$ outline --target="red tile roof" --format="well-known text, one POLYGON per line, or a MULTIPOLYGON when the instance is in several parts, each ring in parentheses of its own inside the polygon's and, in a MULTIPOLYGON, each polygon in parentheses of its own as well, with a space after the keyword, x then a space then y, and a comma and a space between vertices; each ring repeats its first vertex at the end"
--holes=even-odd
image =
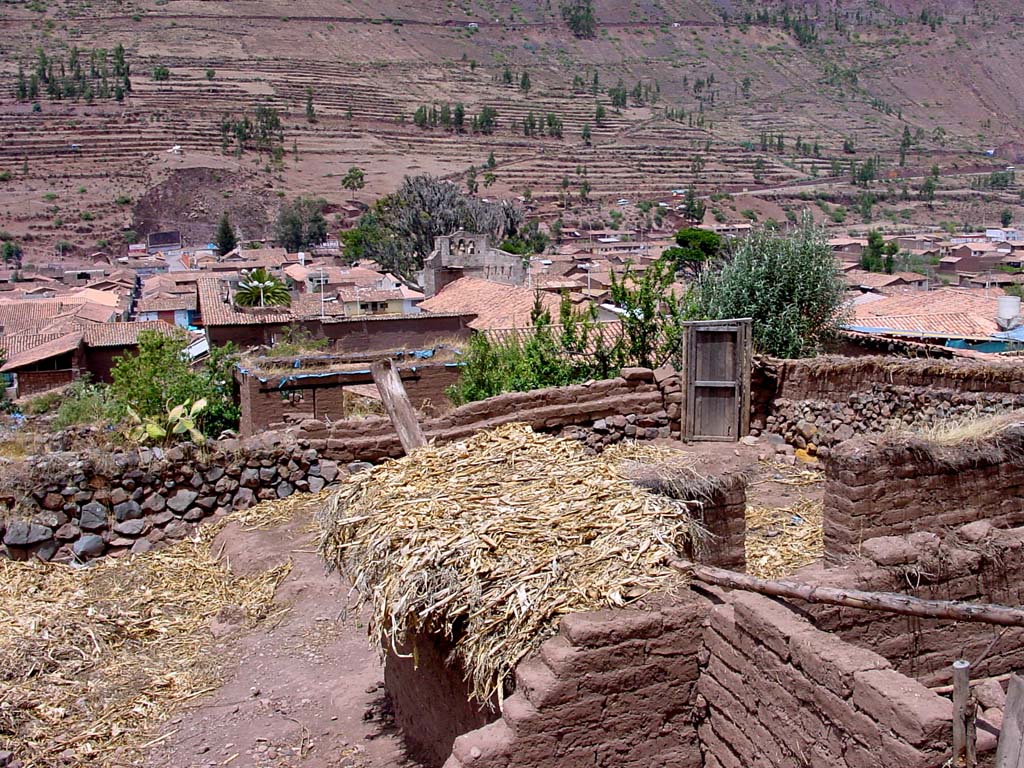
POLYGON ((78 348, 82 341, 82 333, 78 332, 61 336, 20 352, 11 356, 0 369, 3 372, 13 371, 23 367, 37 363, 47 359, 73 351, 78 348))
MULTIPOLYGON (((474 314, 478 316, 468 325, 477 330, 489 330, 531 326, 531 315, 535 300, 535 291, 522 287, 506 285, 478 278, 463 277, 447 285, 436 295, 420 303, 421 311, 433 313, 455 313, 474 314)), ((542 305, 552 313, 553 317, 557 315, 561 300, 552 294, 541 292, 540 297, 542 305)))
POLYGON ((102 347, 131 346, 137 344, 140 332, 145 331, 154 331, 168 336, 182 331, 175 326, 162 321, 147 321, 145 322, 128 322, 110 323, 90 325, 84 329, 84 340, 89 347, 102 347))
POLYGON ((1004 293, 999 289, 974 290, 945 288, 933 291, 918 291, 897 294, 880 300, 858 304, 855 308, 855 325, 874 328, 883 328, 896 332, 919 333, 954 337, 987 338, 1000 329, 995 320, 998 308, 998 296, 1004 293))

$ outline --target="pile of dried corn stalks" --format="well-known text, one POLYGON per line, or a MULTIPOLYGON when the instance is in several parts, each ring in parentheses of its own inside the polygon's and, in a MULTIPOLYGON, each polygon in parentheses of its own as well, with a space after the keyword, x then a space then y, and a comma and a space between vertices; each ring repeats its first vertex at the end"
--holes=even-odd
POLYGON ((577 441, 536 434, 528 426, 513 424, 452 444, 425 447, 354 478, 334 494, 317 519, 322 527, 320 551, 327 564, 346 573, 372 608, 369 634, 382 651, 400 648, 415 632, 441 633, 455 642, 453 653, 465 671, 472 695, 482 703, 503 695, 503 683, 519 661, 554 633, 560 615, 618 605, 679 583, 679 575, 663 564, 666 553, 681 555, 686 542, 695 534, 687 502, 644 490, 628 481, 625 465, 643 458, 645 449, 623 447, 594 457, 577 441))
MULTIPOLYGON (((210 620, 226 609, 254 623, 272 611, 274 589, 290 568, 290 563, 253 577, 236 577, 211 551, 212 538, 221 525, 204 527, 199 538, 159 551, 118 559, 108 557, 86 568, 0 559, 0 749, 11 749, 28 767, 66 765, 114 766, 128 764, 127 754, 151 737, 151 728, 167 718, 175 706, 204 694, 219 682, 217 660, 207 652, 213 641, 209 630, 210 620)), ((238 514, 245 527, 261 525, 266 509, 238 514)))
POLYGON ((747 572, 751 575, 767 579, 776 579, 791 575, 800 568, 821 560, 824 553, 823 530, 823 506, 821 501, 805 499, 788 508, 771 508, 759 506, 748 506, 746 514, 747 535, 746 540, 746 554, 747 572))

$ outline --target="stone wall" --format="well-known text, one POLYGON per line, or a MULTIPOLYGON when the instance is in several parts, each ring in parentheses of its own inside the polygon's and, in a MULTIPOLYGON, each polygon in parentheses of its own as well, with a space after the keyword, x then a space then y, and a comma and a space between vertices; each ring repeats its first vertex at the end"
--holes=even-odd
POLYGON ((916 438, 880 437, 857 437, 836 447, 825 465, 825 503, 824 526, 826 559, 833 563, 859 551, 862 542, 876 537, 908 534, 918 531, 939 531, 981 519, 1002 528, 1024 524, 1024 427, 1013 427, 987 438, 957 446, 942 446, 916 438))
POLYGON ((880 655, 844 642, 840 637, 820 631, 785 604, 753 593, 733 593, 726 604, 716 606, 710 613, 698 690, 706 712, 699 729, 705 768, 787 768, 804 765, 838 768, 929 768, 943 763, 946 741, 951 737, 952 703, 891 668, 890 663, 880 655))
POLYGON ((896 428, 929 426, 944 420, 990 414, 1001 410, 1024 407, 1024 365, 1013 361, 986 362, 878 357, 842 358, 825 357, 806 360, 758 361, 752 379, 752 433, 771 432, 783 435, 790 444, 826 455, 831 447, 858 434, 877 434, 896 428))
POLYGON ((571 614, 562 620, 559 635, 545 642, 538 653, 518 666, 515 693, 504 700, 502 719, 459 737, 444 768, 687 768, 700 768, 702 763, 695 724, 694 702, 702 626, 710 603, 694 593, 690 593, 659 608, 571 614))
POLYGON ((204 521, 267 499, 284 498, 297 491, 319 491, 342 473, 335 462, 320 458, 315 451, 281 443, 267 448, 243 448, 234 441, 223 441, 201 451, 189 445, 175 447, 165 452, 155 449, 108 454, 57 453, 31 459, 21 466, 17 476, 7 475, 0 503, 9 510, 10 519, 0 520, 1 553, 16 559, 36 558, 64 562, 146 551, 165 542, 186 538, 204 521))
MULTIPOLYGON (((443 442, 463 439, 478 431, 514 422, 523 422, 540 431, 563 433, 580 439, 596 449, 627 439, 637 440, 678 437, 666 410, 665 396, 650 369, 626 368, 618 378, 571 386, 505 394, 461 406, 439 417, 423 420, 421 424, 425 437, 443 442)), ((289 433, 300 445, 316 450, 328 458, 341 462, 357 460, 376 461, 401 456, 403 452, 396 433, 387 417, 371 417, 328 424, 318 420, 307 420, 289 433)))
MULTIPOLYGON (((330 423, 311 419, 290 430, 257 434, 250 439, 211 442, 201 450, 185 445, 164 452, 158 449, 54 453, 5 466, 0 490, 0 556, 83 561, 100 555, 144 551, 163 541, 188 536, 199 522, 266 499, 283 498, 296 491, 318 491, 345 471, 338 466, 356 461, 375 462, 404 455, 396 433, 387 417, 370 417, 330 423)), ((444 442, 466 438, 478 431, 517 421, 527 422, 537 430, 572 436, 596 450, 626 439, 646 440, 678 436, 678 423, 670 420, 664 401, 673 392, 673 372, 634 368, 624 369, 618 378, 575 386, 508 394, 473 403, 422 423, 428 437, 444 442)), ((705 501, 704 517, 715 538, 709 540, 709 560, 742 568, 744 488, 728 485, 705 501)))

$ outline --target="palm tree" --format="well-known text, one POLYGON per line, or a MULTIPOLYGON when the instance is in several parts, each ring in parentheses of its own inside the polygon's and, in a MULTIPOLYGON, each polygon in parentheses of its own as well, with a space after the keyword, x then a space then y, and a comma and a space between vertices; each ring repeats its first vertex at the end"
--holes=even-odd
POLYGON ((247 272, 243 272, 243 277, 235 294, 234 298, 236 305, 245 307, 289 306, 291 301, 290 293, 282 281, 271 275, 263 268, 257 268, 247 272))

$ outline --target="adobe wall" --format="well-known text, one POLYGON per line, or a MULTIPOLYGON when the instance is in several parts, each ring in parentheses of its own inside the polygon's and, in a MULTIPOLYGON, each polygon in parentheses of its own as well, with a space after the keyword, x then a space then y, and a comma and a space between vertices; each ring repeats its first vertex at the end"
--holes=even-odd
MULTIPOLYGON (((637 440, 678 437, 678 422, 672 422, 666 409, 665 396, 650 369, 626 368, 618 378, 577 385, 505 394, 461 406, 439 417, 422 420, 421 426, 426 437, 443 442, 463 439, 478 431, 514 422, 524 422, 539 431, 561 433, 581 439, 596 450, 628 438, 637 440)), ((375 461, 402 456, 403 452, 396 433, 387 417, 371 417, 328 424, 318 420, 307 420, 288 433, 301 444, 314 449, 341 463, 357 460, 375 461)))
MULTIPOLYGON (((245 438, 270 429, 281 429, 308 419, 336 422, 345 419, 344 387, 354 385, 373 386, 368 364, 365 369, 340 372, 305 371, 299 368, 288 374, 265 374, 258 371, 236 371, 235 378, 239 385, 240 419, 239 433, 245 438)), ((400 375, 414 409, 441 412, 451 409, 446 393, 447 388, 457 383, 460 375, 458 363, 426 363, 409 366, 399 366, 400 375)))
POLYGON ((826 357, 798 360, 758 360, 752 375, 752 433, 771 432, 782 435, 799 449, 811 445, 825 456, 834 445, 860 434, 878 434, 894 428, 929 426, 944 420, 990 414, 1004 409, 1024 407, 1024 365, 1017 361, 991 361, 916 359, 877 356, 852 358, 826 357))
POLYGON ((540 651, 519 665, 516 674, 516 692, 504 700, 502 717, 491 724, 458 737, 444 768, 651 768, 702 768, 702 759, 697 740, 694 694, 697 684, 702 625, 711 604, 696 593, 685 591, 679 598, 649 609, 602 611, 564 616, 558 635, 542 644, 540 651))
MULTIPOLYGON (((882 537, 866 541, 861 548, 862 555, 841 568, 808 570, 798 577, 820 584, 857 588, 869 591, 900 592, 927 599, 953 600, 1010 605, 1024 604, 1024 528, 998 529, 985 520, 963 526, 942 536, 932 533, 882 537)), ((972 674, 973 678, 999 675, 1024 668, 1024 629, 996 627, 978 623, 927 620, 831 606, 808 606, 817 626, 860 646, 872 649, 890 661, 897 670, 930 686, 946 684, 951 680, 950 663, 959 658, 983 662, 972 674)))
POLYGON ((1014 427, 976 445, 943 448, 917 438, 857 437, 836 447, 825 464, 824 528, 826 560, 834 563, 859 552, 862 542, 880 536, 902 535, 918 531, 940 531, 982 519, 997 527, 1006 528, 1024 524, 1024 427, 1014 427))
POLYGON ((752 593, 736 592, 710 611, 698 689, 706 713, 698 730, 706 768, 789 768, 806 765, 834 768, 930 768, 944 763, 947 740, 951 737, 952 703, 895 670, 885 658, 818 629, 783 602, 752 593))

